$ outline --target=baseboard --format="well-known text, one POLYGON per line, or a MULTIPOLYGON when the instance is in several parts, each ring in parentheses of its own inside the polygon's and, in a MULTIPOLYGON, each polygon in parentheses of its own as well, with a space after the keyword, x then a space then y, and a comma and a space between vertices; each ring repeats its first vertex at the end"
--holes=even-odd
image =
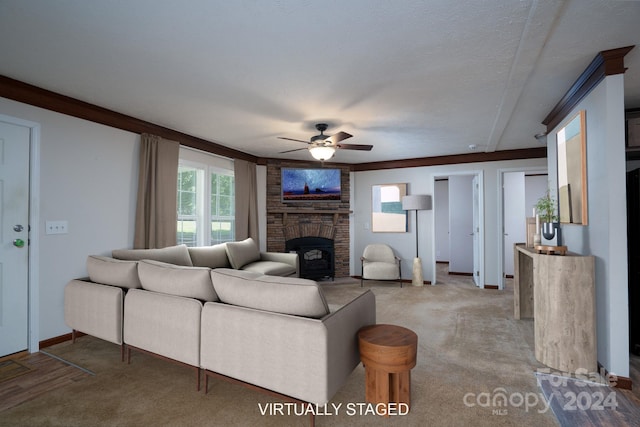
POLYGON ((468 276, 473 276, 473 273, 461 272, 455 272, 449 271, 448 274, 451 275, 468 276))
MULTIPOLYGON (((411 284, 412 282, 412 280, 410 279, 401 279, 402 283, 406 283, 411 284)), ((423 283, 425 285, 431 285, 432 282, 427 280, 424 280, 423 283)))
POLYGON ((436 264, 449 264, 449 261, 436 261, 436 264))
MULTIPOLYGON (((611 384, 614 387, 627 390, 632 390, 632 382, 631 378, 621 376, 617 375, 613 375, 615 376, 615 381, 612 381, 611 384)), ((598 372, 606 379, 610 374, 606 368, 598 361, 598 372)))
MULTIPOLYGON (((72 333, 68 333, 59 336, 50 338, 39 342, 39 349, 43 349, 60 343, 72 340, 72 333)), ((85 333, 80 332, 76 332, 76 338, 86 335, 85 333)))
POLYGON ((485 284, 484 287, 484 289, 488 289, 497 290, 499 289, 499 286, 497 285, 491 285, 485 284))

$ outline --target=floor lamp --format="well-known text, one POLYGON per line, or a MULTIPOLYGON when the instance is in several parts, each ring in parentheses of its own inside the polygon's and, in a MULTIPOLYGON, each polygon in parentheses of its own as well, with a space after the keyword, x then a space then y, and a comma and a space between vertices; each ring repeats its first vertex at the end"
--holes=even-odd
POLYGON ((430 195, 407 195, 402 198, 402 209, 407 211, 411 210, 415 210, 415 216, 416 252, 416 256, 413 261, 413 267, 412 284, 415 286, 422 286, 424 283, 421 259, 419 258, 418 247, 418 210, 432 210, 432 200, 430 195))

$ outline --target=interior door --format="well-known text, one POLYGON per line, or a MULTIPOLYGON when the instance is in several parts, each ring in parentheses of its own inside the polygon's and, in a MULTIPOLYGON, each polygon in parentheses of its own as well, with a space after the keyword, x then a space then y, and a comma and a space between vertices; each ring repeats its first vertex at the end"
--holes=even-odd
POLYGON ((0 121, 0 241, 2 249, 0 253, 0 357, 28 349, 28 267, 29 251, 28 238, 29 174, 30 128, 0 121))
POLYGON ((472 185, 473 209, 473 224, 472 228, 473 238, 473 279, 476 286, 481 286, 480 279, 480 240, 479 205, 479 184, 477 175, 473 177, 472 185))
POLYGON ((474 211, 473 190, 472 186, 473 176, 469 175, 453 175, 449 177, 449 202, 450 252, 449 273, 456 274, 475 275, 474 270, 474 242, 473 221, 474 211))
POLYGON ((513 248, 515 243, 526 242, 526 229, 525 194, 525 172, 506 172, 503 176, 503 228, 503 274, 512 278, 514 274, 514 257, 513 248))

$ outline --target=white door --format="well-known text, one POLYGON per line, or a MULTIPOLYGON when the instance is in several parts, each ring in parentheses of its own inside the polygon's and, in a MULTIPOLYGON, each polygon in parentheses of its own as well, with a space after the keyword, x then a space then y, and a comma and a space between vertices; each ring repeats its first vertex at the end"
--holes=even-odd
POLYGON ((2 249, 0 253, 0 357, 28 349, 28 270, 29 248, 28 244, 29 192, 29 174, 30 128, 0 121, 0 241, 2 249))
POLYGON ((469 175, 453 175, 449 177, 449 197, 450 255, 449 270, 451 273, 466 274, 472 275, 474 266, 474 260, 473 203, 473 187, 472 189, 473 176, 469 175))
POLYGON ((508 172, 503 174, 503 215, 504 219, 503 242, 503 265, 504 275, 512 277, 514 274, 514 256, 513 247, 515 243, 519 243, 526 242, 526 218, 527 214, 525 210, 525 176, 524 172, 508 172))
POLYGON ((473 278, 476 286, 480 286, 480 262, 479 258, 480 252, 480 240, 479 203, 479 187, 478 176, 475 175, 472 182, 473 202, 473 224, 472 228, 473 238, 473 278))

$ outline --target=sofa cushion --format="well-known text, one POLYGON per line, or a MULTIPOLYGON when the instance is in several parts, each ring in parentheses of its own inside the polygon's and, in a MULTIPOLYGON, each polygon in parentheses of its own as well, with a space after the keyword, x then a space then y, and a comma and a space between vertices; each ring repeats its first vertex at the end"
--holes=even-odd
POLYGON ((193 267, 179 266, 152 260, 141 260, 138 264, 138 272, 141 284, 143 289, 161 293, 198 299, 204 301, 219 301, 211 281, 210 269, 206 267, 193 267))
POLYGON ((154 260, 177 265, 188 266, 193 266, 186 244, 157 249, 120 249, 111 251, 114 258, 125 260, 140 260, 145 259, 150 260, 154 260))
POLYGON ((248 238, 238 242, 227 242, 225 245, 228 258, 232 268, 236 269, 240 269, 244 266, 252 262, 259 261, 260 259, 260 254, 258 246, 252 238, 248 238))
POLYGON ((124 288, 140 288, 141 284, 138 277, 137 266, 137 261, 132 261, 120 260, 103 256, 88 256, 86 264, 89 276, 92 282, 124 288))
POLYGON ((228 268, 230 265, 226 251, 226 245, 223 243, 218 245, 199 247, 189 247, 188 251, 190 255, 193 266, 215 268, 228 268))
POLYGON ((248 264, 242 267, 242 270, 247 271, 258 273, 265 275, 280 276, 284 277, 291 276, 296 274, 296 268, 289 264, 281 262, 273 261, 256 261, 248 264))
POLYGON ((315 281, 306 279, 268 276, 253 272, 228 269, 213 269, 211 273, 212 282, 220 301, 229 304, 267 311, 313 318, 320 318, 330 313, 323 291, 315 281))

